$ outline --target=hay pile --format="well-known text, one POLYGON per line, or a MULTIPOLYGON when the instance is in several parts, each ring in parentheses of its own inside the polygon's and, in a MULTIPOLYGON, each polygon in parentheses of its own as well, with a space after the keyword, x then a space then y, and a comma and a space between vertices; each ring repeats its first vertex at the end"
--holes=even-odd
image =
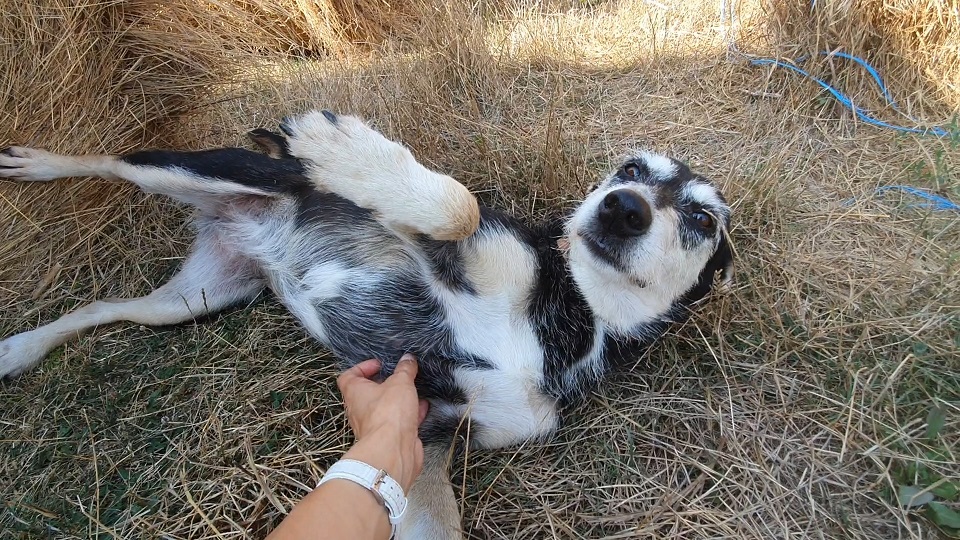
MULTIPOLYGON (((383 29, 362 51, 346 37, 325 46, 328 55, 291 59, 288 53, 316 48, 277 46, 283 16, 264 19, 262 34, 244 26, 284 4, 222 1, 202 12, 173 1, 138 18, 128 4, 100 2, 70 16, 96 22, 146 20, 146 15, 196 17, 180 46, 171 47, 168 25, 144 22, 120 33, 50 31, 77 40, 60 65, 75 68, 30 71, 29 60, 17 56, 28 44, 35 59, 60 52, 37 35, 39 17, 6 29, 0 44, 8 69, 4 83, 22 97, 4 97, 0 144, 26 142, 69 151, 115 151, 155 143, 180 147, 239 144, 248 127, 273 126, 281 115, 319 106, 365 115, 428 163, 468 183, 485 201, 530 217, 571 205, 620 152, 641 144, 688 161, 721 185, 736 208, 737 290, 716 300, 637 363, 635 370, 600 389, 550 444, 470 455, 457 467, 466 527, 475 538, 935 538, 939 534, 931 504, 904 510, 896 494, 905 488, 930 489, 936 502, 955 509, 960 484, 960 223, 954 213, 933 212, 893 193, 874 195, 878 185, 925 187, 960 201, 960 151, 950 139, 897 135, 855 122, 801 79, 729 60, 714 1, 405 4, 396 24, 383 10, 383 29), (125 50, 122 35, 153 36, 152 62, 125 50), (99 93, 68 85, 77 78, 100 82, 99 93), (106 39, 99 59, 80 40, 106 39), (152 92, 128 91, 127 80, 152 92)), ((196 325, 140 330, 119 324, 66 347, 14 382, 0 383, 0 531, 26 536, 263 537, 349 443, 332 378, 332 362, 270 299, 196 325)), ((108 296, 143 295, 175 271, 192 234, 182 224, 185 212, 153 198, 105 189, 106 183, 0 186, 0 336, 48 322, 77 304, 108 296)), ((755 2, 740 4, 742 36, 751 53, 786 56, 826 45, 809 36, 834 36, 821 20, 817 31, 788 33, 785 7, 766 12, 755 2)), ((871 56, 905 109, 937 121, 949 96, 939 92, 916 65, 871 56)), ((870 81, 833 66, 846 92, 871 96, 870 81)), ((877 51, 865 32, 842 44, 852 52, 877 51)), ((942 81, 957 76, 955 65, 944 65, 942 81)))
POLYGON ((237 0, 204 0, 193 11, 205 13, 209 20, 218 22, 218 31, 250 43, 259 54, 280 54, 304 57, 321 57, 329 55, 343 55, 362 53, 392 37, 407 34, 419 19, 415 3, 407 1, 389 2, 385 0, 337 0, 321 1, 279 0, 272 2, 237 0))
MULTIPOLYGON (((0 88, 0 145, 33 145, 63 152, 123 152, 139 146, 187 142, 170 136, 183 118, 203 111, 213 100, 208 90, 233 78, 235 62, 228 61, 237 44, 210 32, 189 2, 97 2, 25 2, 6 12, 0 23, 0 88)), ((75 257, 94 248, 87 241, 128 211, 122 206, 133 202, 128 186, 76 182, 24 188, 5 184, 0 190, 0 215, 5 226, 4 241, 0 247, 0 281, 12 288, 21 279, 37 284, 45 271, 78 262, 75 257)), ((66 275, 67 280, 84 278, 66 275)))
POLYGON ((840 51, 861 57, 872 64, 883 76, 903 114, 924 120, 928 125, 948 124, 960 108, 960 10, 955 2, 944 0, 897 0, 807 1, 772 2, 768 29, 781 54, 786 58, 817 57, 816 61, 803 64, 839 87, 866 90, 854 97, 861 107, 881 111, 890 121, 909 124, 911 120, 892 111, 865 71, 855 67, 845 60, 816 56, 823 51, 840 51))
MULTIPOLYGON (((222 128, 202 121, 220 102, 245 91, 250 67, 270 56, 341 53, 361 50, 387 37, 386 17, 393 12, 399 29, 404 13, 378 0, 362 0, 331 3, 218 1, 111 2, 25 2, 6 13, 0 22, 0 128, 0 143, 36 146, 67 153, 119 153, 146 146, 199 147, 225 143, 222 128)), ((71 282, 87 278, 70 272, 91 256, 90 238, 115 225, 133 205, 153 205, 121 184, 72 182, 26 188, 5 185, 0 188, 0 214, 7 226, 0 250, 0 283, 12 284, 21 279, 43 284, 56 277, 71 282), (43 238, 45 249, 22 249, 43 238)))

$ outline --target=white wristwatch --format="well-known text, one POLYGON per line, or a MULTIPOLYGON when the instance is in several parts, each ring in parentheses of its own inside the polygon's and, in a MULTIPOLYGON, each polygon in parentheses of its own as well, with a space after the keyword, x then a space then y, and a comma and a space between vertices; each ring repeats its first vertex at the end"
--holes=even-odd
POLYGON ((318 483, 317 487, 332 479, 342 479, 351 481, 371 491, 386 508, 392 529, 391 538, 396 535, 397 525, 402 521, 407 505, 407 500, 401 486, 384 471, 359 461, 350 459, 342 459, 330 467, 318 483))

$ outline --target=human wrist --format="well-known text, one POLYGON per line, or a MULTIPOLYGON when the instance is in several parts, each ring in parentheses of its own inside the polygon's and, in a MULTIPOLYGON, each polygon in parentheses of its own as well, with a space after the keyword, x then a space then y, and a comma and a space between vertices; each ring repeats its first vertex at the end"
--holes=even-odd
POLYGON ((369 489, 353 481, 341 478, 334 478, 317 487, 315 491, 322 497, 324 510, 337 517, 346 515, 369 516, 369 519, 351 519, 337 526, 346 534, 340 538, 387 538, 391 529, 388 509, 380 498, 369 489))
POLYGON ((371 434, 356 442, 352 448, 342 457, 346 459, 353 459, 385 471, 393 479, 407 492, 412 484, 414 474, 412 470, 413 458, 404 455, 404 446, 399 435, 388 433, 371 434))

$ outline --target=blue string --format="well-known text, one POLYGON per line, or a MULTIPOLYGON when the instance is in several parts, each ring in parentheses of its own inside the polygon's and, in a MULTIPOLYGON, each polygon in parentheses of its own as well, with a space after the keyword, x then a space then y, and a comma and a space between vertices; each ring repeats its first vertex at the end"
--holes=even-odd
MULTIPOLYGON (((911 128, 898 126, 873 118, 865 111, 854 104, 852 100, 835 88, 822 80, 815 77, 803 69, 788 63, 772 59, 763 58, 750 60, 752 65, 772 65, 793 71, 813 81, 833 95, 840 103, 848 108, 862 121, 873 125, 907 133, 932 134, 941 137, 947 137, 951 135, 949 131, 942 127, 918 128, 911 128)), ((823 52, 819 54, 837 56, 853 60, 867 69, 879 86, 882 92, 890 105, 896 109, 896 105, 875 69, 862 59, 845 53, 835 52, 823 52)))
MULTIPOLYGON (((923 189, 904 185, 892 185, 888 186, 882 186, 873 191, 876 196, 892 190, 897 190, 926 200, 930 202, 910 205, 907 207, 930 208, 940 211, 955 211, 960 212, 960 206, 946 198, 935 194, 923 189)), ((857 198, 850 198, 842 202, 842 206, 850 206, 856 202, 857 198)))
POLYGON ((922 189, 903 185, 893 185, 889 186, 884 186, 876 189, 874 194, 881 194, 891 190, 897 190, 931 201, 928 203, 913 205, 914 206, 944 211, 951 210, 960 212, 960 205, 957 204, 941 196, 934 194, 922 189))
MULTIPOLYGON (((839 51, 830 52, 828 51, 822 51, 818 54, 829 57, 833 56, 846 59, 855 62, 865 69, 873 78, 887 102, 894 108, 900 110, 889 91, 883 82, 877 70, 864 60, 856 56, 839 51)), ((802 58, 797 60, 801 62, 806 58, 802 58)))
MULTIPOLYGON (((795 65, 768 58, 751 59, 752 65, 772 65, 776 67, 782 67, 795 72, 813 81, 833 95, 841 104, 849 108, 860 120, 873 125, 908 133, 931 134, 941 137, 953 136, 951 132, 944 128, 935 126, 928 128, 909 128, 893 125, 874 118, 855 105, 852 100, 835 88, 795 65)), ((940 211, 960 211, 960 206, 946 198, 915 187, 900 185, 882 186, 874 191, 876 196, 891 190, 897 190, 924 199, 930 202, 910 206, 934 209, 940 211)), ((862 58, 840 51, 821 51, 819 55, 842 58, 856 63, 867 71, 877 85, 887 103, 896 110, 902 112, 876 69, 862 58)), ((732 3, 728 5, 729 0, 721 0, 721 24, 724 29, 729 52, 745 56, 737 47, 735 38, 729 35, 736 23, 736 15, 732 3)), ((817 0, 811 0, 811 12, 817 8, 817 0)), ((851 205, 856 199, 849 199, 842 204, 851 205)), ((804 62, 808 57, 801 57, 796 62, 804 62)))
MULTIPOLYGON (((751 59, 751 65, 771 65, 784 68, 795 72, 813 81, 833 95, 842 105, 850 109, 859 120, 869 124, 905 133, 930 134, 940 137, 948 137, 952 135, 946 128, 936 126, 927 128, 909 128, 891 124, 872 117, 863 109, 856 106, 851 99, 832 86, 795 65, 770 58, 751 59)), ((820 51, 819 55, 846 59, 856 63, 867 71, 879 88, 884 98, 891 107, 902 113, 882 79, 877 70, 865 60, 854 55, 838 51, 820 51)), ((734 5, 735 0, 721 0, 721 25, 726 28, 732 29, 736 22, 736 15, 734 5)), ((739 50, 733 37, 728 36, 728 51, 743 55, 739 50)), ((811 12, 817 8, 817 0, 811 0, 811 12)), ((805 61, 807 57, 797 59, 798 63, 805 61)), ((907 116, 913 121, 919 124, 917 120, 907 116)))

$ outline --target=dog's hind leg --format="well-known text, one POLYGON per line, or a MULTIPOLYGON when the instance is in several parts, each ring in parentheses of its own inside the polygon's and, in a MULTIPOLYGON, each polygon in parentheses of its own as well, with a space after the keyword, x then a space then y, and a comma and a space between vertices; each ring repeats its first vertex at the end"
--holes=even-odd
POLYGON ((166 325, 178 323, 216 312, 235 304, 253 299, 263 289, 264 284, 253 263, 232 252, 226 251, 212 226, 202 226, 192 252, 179 272, 168 282, 144 297, 124 300, 103 300, 92 303, 65 315, 51 323, 0 341, 0 379, 6 376, 15 376, 33 367, 55 348, 98 326, 124 320, 145 325, 166 325))
POLYGON ((293 119, 285 119, 280 129, 287 135, 287 150, 303 163, 306 174, 317 188, 335 193, 359 206, 373 211, 377 219, 400 234, 421 233, 438 240, 461 240, 471 235, 478 227, 480 216, 477 199, 461 184, 449 176, 437 173, 419 164, 410 151, 398 143, 390 140, 357 118, 350 116, 337 116, 327 111, 310 113, 293 119))
POLYGON ((459 540, 463 538, 460 513, 449 477, 449 446, 442 444, 425 444, 424 449, 424 459, 422 471, 408 494, 408 505, 404 519, 398 530, 397 540, 459 540))
POLYGON ((136 152, 122 156, 102 155, 62 155, 39 149, 23 147, 8 147, 0 151, 0 177, 18 181, 47 181, 68 177, 96 177, 127 180, 136 184, 145 192, 162 194, 196 207, 208 213, 215 213, 222 202, 236 196, 260 196, 269 197, 308 185, 301 165, 294 159, 274 159, 259 153, 237 148, 225 148, 192 152, 152 150, 136 152))

